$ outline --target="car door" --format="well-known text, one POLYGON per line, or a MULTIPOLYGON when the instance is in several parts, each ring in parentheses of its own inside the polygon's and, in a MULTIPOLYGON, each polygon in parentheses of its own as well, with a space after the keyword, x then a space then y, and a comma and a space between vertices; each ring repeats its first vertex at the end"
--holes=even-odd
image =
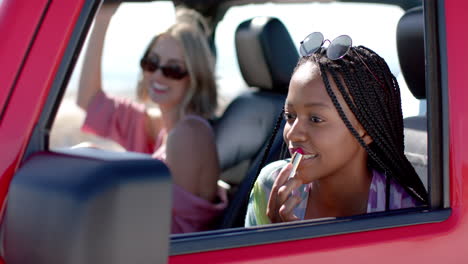
POLYGON ((32 2, 30 8, 26 8, 18 1, 5 1, 0 2, 0 31, 5 41, 0 42, 0 56, 2 59, 2 63, 0 66, 0 70, 2 73, 0 77, 0 100, 0 121, 6 110, 6 106, 11 95, 13 87, 17 81, 22 68, 31 48, 31 46, 43 21, 43 16, 47 9, 48 5, 47 0, 32 2), (17 22, 22 21, 22 23, 17 22))

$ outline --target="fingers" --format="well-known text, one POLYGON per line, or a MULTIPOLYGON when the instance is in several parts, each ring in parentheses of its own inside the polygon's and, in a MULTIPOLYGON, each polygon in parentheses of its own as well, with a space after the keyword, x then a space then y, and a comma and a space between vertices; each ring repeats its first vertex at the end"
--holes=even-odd
POLYGON ((288 163, 287 165, 283 167, 276 178, 274 183, 272 187, 272 191, 270 192, 270 196, 268 202, 268 208, 273 209, 276 211, 276 202, 278 191, 278 190, 284 183, 287 179, 287 174, 288 176, 292 168, 292 165, 288 163))
POLYGON ((300 180, 293 178, 289 178, 284 184, 278 188, 277 196, 277 203, 282 204, 284 204, 288 198, 292 195, 293 191, 294 190, 298 188, 302 185, 302 182, 300 180))
POLYGON ((296 195, 292 195, 292 192, 290 192, 288 197, 283 201, 278 199, 278 195, 271 195, 268 204, 267 211, 267 215, 272 223, 284 222, 291 221, 295 221, 299 219, 294 213, 294 209, 299 205, 301 201, 301 197, 296 195))
POLYGON ((293 221, 298 219, 293 213, 294 208, 301 202, 301 198, 299 196, 293 195, 293 191, 302 185, 302 183, 300 180, 292 178, 288 178, 292 168, 292 164, 288 163, 280 172, 273 185, 268 202, 267 211, 267 215, 271 221, 273 223, 285 221, 293 221))
POLYGON ((289 176, 292 170, 292 166, 293 167, 291 163, 288 163, 287 165, 283 167, 281 171, 280 171, 278 176, 275 180, 275 185, 281 186, 285 184, 288 179, 289 176))
POLYGON ((300 197, 295 195, 291 195, 286 201, 280 208, 278 213, 281 220, 285 222, 290 221, 294 221, 299 220, 297 216, 295 215, 294 214, 293 210, 299 205, 301 201, 300 197))

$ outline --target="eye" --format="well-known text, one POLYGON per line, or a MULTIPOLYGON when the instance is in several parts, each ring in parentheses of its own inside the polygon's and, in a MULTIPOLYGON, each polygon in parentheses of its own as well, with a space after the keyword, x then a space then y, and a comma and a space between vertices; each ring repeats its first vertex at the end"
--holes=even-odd
POLYGON ((295 120, 296 119, 296 115, 288 112, 285 112, 284 114, 284 118, 287 122, 291 122, 295 120))
POLYGON ((316 123, 320 123, 324 121, 320 118, 315 116, 311 116, 310 119, 311 122, 316 123))
POLYGON ((171 70, 179 71, 182 72, 186 70, 180 65, 176 64, 169 64, 165 66, 168 68, 171 68, 171 70))

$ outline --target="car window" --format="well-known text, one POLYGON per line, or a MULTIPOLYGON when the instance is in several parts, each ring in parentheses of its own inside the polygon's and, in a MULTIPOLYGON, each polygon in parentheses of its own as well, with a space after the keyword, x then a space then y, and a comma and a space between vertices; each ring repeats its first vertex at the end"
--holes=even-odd
MULTIPOLYGON (((426 105, 414 97, 408 89, 401 73, 396 48, 396 28, 399 20, 405 11, 397 6, 378 4, 346 3, 303 3, 287 4, 267 3, 236 6, 229 9, 217 26, 215 42, 217 52, 216 75, 220 96, 226 104, 235 97, 248 89, 239 71, 234 44, 234 33, 236 28, 242 21, 258 16, 271 16, 279 18, 285 25, 298 47, 301 40, 311 32, 320 31, 329 40, 346 33, 353 39, 353 45, 364 45, 374 50, 388 62, 392 72, 398 79, 402 93, 402 104, 404 117, 419 115, 426 105)), ((105 42, 103 60, 103 88, 112 87, 112 93, 135 98, 135 86, 139 77, 139 60, 145 47, 155 33, 162 31, 175 21, 175 10, 172 2, 157 2, 147 3, 125 3, 121 5, 112 22, 105 42)), ((76 105, 76 93, 81 65, 80 57, 68 86, 52 129, 50 141, 50 149, 68 148, 84 141, 98 142, 102 146, 118 151, 124 150, 115 143, 83 133, 79 130, 85 115, 76 105)))

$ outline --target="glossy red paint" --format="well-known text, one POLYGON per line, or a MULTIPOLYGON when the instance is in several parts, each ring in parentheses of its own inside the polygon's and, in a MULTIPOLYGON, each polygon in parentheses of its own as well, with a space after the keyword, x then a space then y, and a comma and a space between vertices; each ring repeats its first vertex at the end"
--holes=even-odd
POLYGON ((0 42, 0 58, 2 58, 2 62, 0 66, 0 88, 0 113, 4 105, 12 86, 23 59, 26 55, 29 45, 33 37, 42 15, 47 5, 47 0, 35 1, 28 4, 28 8, 24 8, 24 4, 19 1, 5 0, 1 2, 0 11, 0 32, 2 36, 9 36, 1 38, 4 40, 0 42))
POLYGON ((464 2, 460 3, 453 1, 447 1, 446 6, 447 40, 448 68, 449 98, 450 132, 450 151, 451 161, 450 166, 452 203, 452 207, 459 208, 465 216, 467 210, 466 206, 468 199, 468 185, 463 181, 467 180, 468 166, 468 140, 466 136, 466 132, 468 128, 468 122, 466 98, 468 98, 468 80, 467 76, 468 68, 467 64, 468 56, 464 51, 468 44, 468 36, 462 33, 468 20, 466 15, 461 8, 468 8, 468 4, 464 2))
POLYGON ((445 0, 446 37, 448 64, 449 112, 450 117, 449 124, 450 199, 452 214, 449 219, 441 223, 427 224, 342 235, 288 242, 186 255, 175 256, 170 258, 170 264, 187 263, 339 263, 396 263, 468 263, 468 256, 466 250, 468 227, 468 186, 465 182, 468 178, 468 139, 466 135, 468 128, 468 105, 466 101, 468 97, 468 54, 465 49, 468 45, 468 35, 463 33, 468 23, 468 17, 465 12, 468 8, 468 2, 445 0))
MULTIPOLYGON (((50 1, 47 7, 46 1, 34 1, 25 9, 24 2, 12 0, 4 0, 1 6, 10 8, 4 12, 17 12, 21 17, 11 17, 16 13, 1 14, 0 19, 8 19, 15 21, 15 25, 29 24, 29 27, 19 28, 15 26, 9 28, 2 25, 0 33, 5 36, 13 36, 11 46, 3 40, 0 46, 2 61, 0 68, 3 76, 3 69, 10 65, 14 70, 18 71, 20 64, 31 38, 34 30, 38 29, 34 40, 19 72, 14 72, 9 75, 17 75, 17 81, 13 87, 10 99, 0 124, 0 144, 4 150, 0 162, 0 204, 3 204, 10 181, 22 158, 25 147, 28 142, 32 130, 38 119, 48 92, 52 84, 55 75, 80 11, 83 1, 50 1), (5 54, 3 48, 11 49, 11 54, 5 54), (16 32, 22 30, 28 31, 23 35, 16 32), (8 61, 3 61, 3 54, 8 61), (38 19, 43 15, 43 20, 38 19), (13 49, 16 45, 18 50, 13 49)), ((0 100, 5 98, 8 92, 7 88, 14 83, 7 76, 0 78, 0 100)))

